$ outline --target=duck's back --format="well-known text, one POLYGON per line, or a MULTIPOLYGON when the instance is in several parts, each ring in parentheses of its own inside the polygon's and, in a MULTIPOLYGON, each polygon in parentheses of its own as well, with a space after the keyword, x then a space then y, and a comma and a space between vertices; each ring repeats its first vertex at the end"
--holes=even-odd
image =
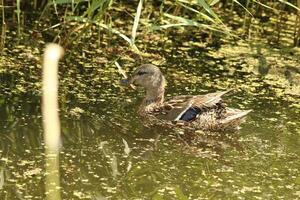
POLYGON ((170 121, 175 125, 179 125, 183 127, 187 127, 197 129, 217 131, 224 130, 233 129, 237 129, 242 122, 244 117, 250 112, 250 110, 244 111, 238 109, 228 108, 221 98, 225 94, 229 91, 224 92, 219 92, 211 93, 204 95, 185 95, 173 97, 173 98, 166 102, 156 110, 157 111, 152 113, 159 119, 165 121, 170 121))

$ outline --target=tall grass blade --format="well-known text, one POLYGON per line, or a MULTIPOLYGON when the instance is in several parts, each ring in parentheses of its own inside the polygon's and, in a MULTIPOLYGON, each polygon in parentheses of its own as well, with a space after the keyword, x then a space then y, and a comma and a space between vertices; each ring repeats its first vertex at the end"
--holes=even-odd
POLYGON ((82 2, 86 2, 86 0, 75 0, 77 1, 73 0, 51 0, 53 1, 49 1, 48 4, 48 5, 52 5, 57 4, 55 5, 66 4, 74 4, 76 1, 76 4, 78 4, 82 2))
POLYGON ((6 35, 6 29, 5 14, 4 0, 1 0, 2 12, 2 20, 1 39, 0 50, 2 53, 5 45, 6 35))
POLYGON ((278 11, 278 10, 267 5, 262 3, 261 2, 256 0, 251 0, 254 2, 264 7, 274 11, 278 11))
POLYGON ((220 2, 220 0, 213 0, 209 2, 209 5, 212 6, 220 2))
POLYGON ((17 17, 18 26, 17 30, 19 37, 20 35, 21 24, 19 23, 21 23, 20 18, 21 11, 20 4, 21 3, 20 0, 17 0, 17 11, 16 9, 17 17))
POLYGON ((294 5, 291 3, 287 1, 283 0, 279 0, 280 2, 285 4, 299 11, 300 11, 300 7, 299 9, 296 5, 294 5))
POLYGON ((103 6, 106 1, 107 0, 93 0, 86 11, 82 16, 83 17, 88 16, 88 18, 92 18, 93 13, 98 9, 99 9, 99 14, 104 14, 102 13, 101 13, 101 9, 98 8, 103 8, 103 6))
POLYGON ((171 28, 176 27, 191 26, 200 27, 214 31, 218 32, 227 33, 225 32, 220 30, 211 26, 212 25, 202 24, 194 24, 178 23, 173 23, 175 24, 170 24, 155 26, 155 25, 150 28, 154 31, 158 30, 171 28))
POLYGON ((180 5, 188 10, 189 10, 198 14, 202 16, 203 19, 210 21, 214 23, 216 23, 216 21, 212 18, 205 14, 191 7, 179 2, 179 6, 180 5))
POLYGON ((214 27, 216 26, 200 23, 199 23, 193 20, 186 19, 182 17, 176 16, 169 14, 166 13, 163 15, 171 19, 178 21, 179 23, 171 23, 164 25, 155 26, 155 25, 151 27, 152 30, 156 30, 165 29, 173 27, 190 26, 200 27, 203 28, 218 32, 223 33, 234 37, 238 37, 236 35, 232 33, 225 27, 214 27))
POLYGON ((194 26, 198 26, 198 23, 196 21, 188 19, 186 19, 182 17, 176 16, 166 13, 163 15, 169 18, 180 22, 184 24, 194 26))
POLYGON ((52 0, 54 8, 56 15, 58 15, 57 6, 56 0, 52 0))
POLYGON ((220 22, 221 24, 221 20, 218 16, 210 7, 206 2, 205 0, 197 0, 197 3, 203 7, 207 12, 217 20, 217 22, 220 22))
POLYGON ((251 12, 238 1, 237 0, 233 0, 233 1, 243 8, 247 13, 253 17, 254 17, 251 12))
POLYGON ((142 9, 143 4, 143 0, 140 0, 137 8, 136 14, 135 16, 133 25, 132 30, 131 43, 134 44, 135 42, 135 40, 137 32, 139 22, 142 9))
POLYGON ((135 44, 132 44, 131 39, 127 36, 116 29, 112 28, 107 25, 95 20, 88 19, 83 17, 66 17, 66 20, 72 21, 72 20, 81 22, 86 23, 92 23, 97 25, 98 26, 108 30, 113 33, 117 35, 129 43, 129 44, 135 51, 139 52, 139 51, 135 44))
POLYGON ((72 0, 71 5, 73 15, 74 14, 75 8, 75 4, 74 0, 72 0))

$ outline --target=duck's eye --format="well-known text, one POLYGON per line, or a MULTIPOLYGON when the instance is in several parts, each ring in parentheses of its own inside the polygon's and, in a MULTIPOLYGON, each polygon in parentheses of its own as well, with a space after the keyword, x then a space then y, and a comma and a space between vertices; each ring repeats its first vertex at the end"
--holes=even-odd
POLYGON ((142 75, 147 74, 147 72, 143 71, 139 71, 138 70, 137 75, 141 76, 142 75))

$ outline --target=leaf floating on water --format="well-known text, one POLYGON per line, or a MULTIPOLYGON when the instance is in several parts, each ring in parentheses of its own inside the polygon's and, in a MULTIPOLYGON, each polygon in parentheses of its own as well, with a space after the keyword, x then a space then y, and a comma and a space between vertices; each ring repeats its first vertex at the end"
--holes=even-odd
POLYGON ((118 167, 117 158, 114 154, 113 157, 110 165, 111 165, 112 170, 112 174, 113 178, 117 178, 115 177, 120 174, 118 170, 118 167))
POLYGON ((35 175, 41 174, 42 170, 41 168, 37 168, 29 170, 25 172, 24 171, 24 176, 31 176, 29 177, 37 176, 35 175))
POLYGON ((130 160, 128 163, 127 169, 126 169, 128 173, 131 169, 132 167, 132 162, 130 160))
POLYGON ((124 153, 127 155, 125 156, 129 156, 129 155, 131 151, 131 149, 130 149, 126 140, 122 138, 123 143, 125 147, 124 148, 124 153))
POLYGON ((107 198, 103 196, 103 195, 99 193, 99 194, 94 195, 92 199, 95 200, 107 200, 107 198))
POLYGON ((79 199, 83 199, 90 198, 90 196, 80 191, 74 191, 73 194, 75 196, 79 198, 79 199))
POLYGON ((104 145, 109 143, 106 141, 104 141, 100 143, 100 149, 103 149, 104 145))
POLYGON ((74 116, 78 118, 84 113, 84 110, 78 107, 74 107, 76 108, 72 108, 70 111, 70 113, 73 117, 74 116))

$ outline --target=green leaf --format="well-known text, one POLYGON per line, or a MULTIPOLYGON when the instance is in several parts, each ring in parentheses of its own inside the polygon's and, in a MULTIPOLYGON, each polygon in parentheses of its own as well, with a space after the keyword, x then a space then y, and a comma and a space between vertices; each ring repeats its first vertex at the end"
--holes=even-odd
POLYGON ((197 0, 197 3, 203 7, 210 15, 214 17, 217 21, 221 23, 221 21, 217 14, 214 12, 206 2, 205 0, 197 0))

